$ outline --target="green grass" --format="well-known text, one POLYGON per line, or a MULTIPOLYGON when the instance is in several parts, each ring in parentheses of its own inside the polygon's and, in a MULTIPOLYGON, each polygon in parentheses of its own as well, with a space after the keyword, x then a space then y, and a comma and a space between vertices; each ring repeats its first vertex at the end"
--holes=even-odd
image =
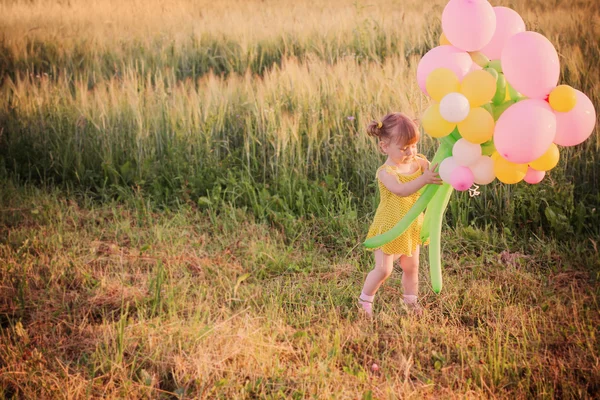
POLYGON ((49 398, 76 397, 184 398, 384 398, 407 397, 593 398, 599 396, 598 293, 599 252, 591 242, 515 241, 489 230, 470 228, 444 231, 444 290, 437 296, 429 288, 425 256, 421 266, 421 298, 427 311, 421 320, 407 315, 401 304, 401 274, 397 271, 378 294, 375 321, 361 320, 354 302, 371 264, 371 256, 360 247, 365 225, 354 218, 338 231, 335 243, 325 233, 333 222, 295 221, 295 235, 286 234, 279 225, 260 223, 250 212, 232 207, 200 211, 193 202, 160 212, 141 196, 122 202, 98 203, 89 197, 3 182, 0 209, 0 313, 2 328, 0 352, 0 388, 4 397, 49 398))
MULTIPOLYGON (((142 13, 131 3, 89 5, 80 1, 57 4, 40 2, 3 4, 0 71, 0 174, 26 182, 47 183, 94 193, 99 199, 118 199, 135 190, 168 207, 191 199, 200 205, 217 193, 237 207, 248 207, 263 221, 273 220, 273 213, 291 214, 295 218, 327 218, 331 209, 353 208, 362 219, 372 213, 375 191, 373 173, 382 160, 364 129, 369 121, 395 109, 419 116, 428 102, 416 85, 415 72, 419 57, 436 44, 443 2, 408 2, 402 7, 386 2, 371 5, 341 0, 315 6, 302 2, 249 2, 229 8, 226 2, 198 4, 181 0, 173 0, 168 7, 152 0, 142 13), (340 188, 349 196, 339 196, 340 188)), ((476 200, 462 195, 453 196, 447 218, 452 226, 493 227, 508 234, 547 236, 559 239, 577 234, 584 239, 600 235, 600 188, 598 184, 598 132, 575 148, 562 148, 560 165, 538 186, 490 184, 476 200)), ((511 4, 525 19, 529 27, 548 36, 561 55, 562 81, 584 91, 596 105, 600 102, 599 82, 591 72, 600 68, 600 49, 597 26, 580 23, 589 16, 599 17, 593 2, 558 3, 550 10, 538 1, 511 4), (568 17, 557 16, 557 12, 569 6, 568 17)), ((436 149, 435 141, 424 136, 420 150, 430 157, 436 149)))

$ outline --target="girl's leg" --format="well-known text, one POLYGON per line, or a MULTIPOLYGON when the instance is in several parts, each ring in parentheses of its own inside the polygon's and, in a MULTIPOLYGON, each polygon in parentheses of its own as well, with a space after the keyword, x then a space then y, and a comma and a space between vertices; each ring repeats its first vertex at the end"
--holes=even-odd
POLYGON ((400 259, 400 264, 403 271, 402 282, 405 295, 418 295, 418 286, 419 258, 420 248, 418 245, 416 249, 413 253, 412 258, 405 255, 402 255, 400 259))
POLYGON ((400 263, 403 271, 402 281, 404 292, 404 299, 405 303, 417 312, 420 313, 420 308, 417 303, 419 276, 418 277, 419 270, 419 257, 420 249, 418 246, 411 257, 403 255, 400 259, 400 263))
POLYGON ((381 285, 391 274, 393 270, 393 263, 395 259, 394 255, 385 254, 382 250, 377 250, 374 252, 375 262, 375 268, 368 274, 364 284, 362 292, 359 299, 359 303, 363 310, 370 316, 372 315, 372 305, 375 294, 381 285))
POLYGON ((369 296, 374 296, 380 286, 391 274, 393 270, 394 255, 385 254, 382 250, 377 250, 374 252, 375 260, 375 268, 368 274, 363 287, 362 293, 369 296))

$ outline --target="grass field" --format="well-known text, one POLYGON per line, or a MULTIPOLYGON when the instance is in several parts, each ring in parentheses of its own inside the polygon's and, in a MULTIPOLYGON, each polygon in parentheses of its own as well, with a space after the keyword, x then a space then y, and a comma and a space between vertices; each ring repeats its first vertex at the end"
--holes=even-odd
POLYGON ((421 320, 411 317, 402 309, 400 273, 394 274, 379 293, 374 323, 359 318, 354 301, 370 266, 370 257, 352 246, 364 233, 364 224, 349 220, 341 230, 330 230, 318 221, 297 222, 295 236, 285 235, 280 228, 259 223, 247 213, 234 208, 200 214, 192 203, 171 211, 153 212, 142 196, 127 204, 112 202, 99 205, 89 198, 75 201, 61 193, 28 187, 16 189, 8 183, 2 193, 0 258, 2 263, 0 308, 2 321, 0 386, 4 397, 45 398, 399 398, 528 398, 593 398, 600 392, 598 333, 598 274, 600 257, 585 244, 570 250, 565 243, 534 240, 513 246, 501 235, 471 228, 444 231, 445 288, 439 296, 429 290, 426 263, 422 272, 422 300, 427 312, 421 320), (349 244, 331 244, 342 239, 349 244))
MULTIPOLYGON (((401 273, 394 274, 378 295, 375 321, 361 320, 354 303, 372 259, 360 246, 377 203, 373 174, 382 161, 363 129, 368 122, 394 109, 418 115, 428 106, 414 79, 418 59, 437 43, 444 1, 231 1, 17 1, 0 0, 0 397, 9 398, 595 398, 600 396, 599 294, 600 180, 598 133, 576 148, 562 148, 560 165, 538 186, 490 184, 477 199, 455 193, 450 203, 443 232, 444 290, 437 296, 429 288, 426 257, 422 258, 421 297, 427 313, 420 319, 409 316, 401 306, 401 273)), ((561 81, 585 92, 600 109, 600 9, 593 0, 561 1, 493 1, 516 9, 530 28, 547 36, 559 51, 562 69, 561 81)), ((430 156, 435 150, 434 141, 424 136, 420 151, 430 156)))

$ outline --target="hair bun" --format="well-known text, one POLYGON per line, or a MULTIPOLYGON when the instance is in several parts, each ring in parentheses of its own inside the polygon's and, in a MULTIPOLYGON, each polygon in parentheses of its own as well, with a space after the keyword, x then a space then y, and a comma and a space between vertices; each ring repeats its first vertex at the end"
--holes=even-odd
POLYGON ((368 126, 367 129, 367 134, 370 136, 379 138, 381 134, 381 128, 383 127, 383 123, 380 121, 371 121, 368 126))

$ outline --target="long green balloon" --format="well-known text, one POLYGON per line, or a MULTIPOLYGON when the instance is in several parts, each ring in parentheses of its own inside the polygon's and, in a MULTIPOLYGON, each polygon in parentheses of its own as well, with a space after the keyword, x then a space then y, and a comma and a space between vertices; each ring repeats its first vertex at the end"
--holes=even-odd
POLYGON ((433 291, 439 294, 442 288, 441 261, 441 227, 446 208, 453 191, 452 187, 446 183, 445 183, 440 190, 445 194, 443 195, 437 196, 430 204, 431 213, 432 217, 430 221, 430 238, 429 251, 430 273, 430 277, 433 291))
POLYGON ((432 226, 432 221, 440 217, 436 214, 440 211, 434 206, 437 202, 441 201, 440 198, 444 199, 447 195, 447 192, 453 189, 451 185, 447 184, 443 184, 439 189, 427 208, 424 218, 420 236, 421 241, 424 242, 430 238, 430 234, 432 226))
POLYGON ((493 105, 498 105, 503 103, 506 97, 506 80, 503 74, 499 74, 496 84, 497 85, 497 89, 495 94, 492 100, 493 105))
POLYGON ((493 154, 496 150, 493 140, 490 140, 486 142, 481 144, 482 151, 482 155, 486 155, 489 156, 493 154))
POLYGON ((508 108, 514 104, 515 104, 515 101, 509 100, 503 103, 496 105, 493 106, 493 117, 496 122, 500 117, 508 108))
POLYGON ((506 85, 507 85, 510 98, 513 102, 517 102, 523 99, 525 97, 522 95, 511 86, 507 81, 506 85))
MULTIPOLYGON (((426 242, 428 238, 429 240, 430 234, 431 220, 432 216, 431 209, 432 209, 431 204, 435 199, 435 196, 434 198, 427 208, 424 216, 423 223, 421 228, 420 237, 421 242, 426 242)), ((436 197, 440 194, 440 190, 439 188, 437 194, 436 192, 436 197)))
POLYGON ((498 72, 498 73, 502 73, 503 72, 500 60, 493 60, 488 63, 488 67, 486 68, 492 68, 498 72))
MULTIPOLYGON (((447 143, 442 143, 432 161, 432 164, 437 163, 446 158, 452 155, 452 148, 453 144, 447 143)), ((429 238, 430 230, 430 221, 432 217, 431 207, 428 207, 425 213, 420 237, 423 242, 429 238)), ((436 197, 444 194, 440 193, 442 192, 445 186, 439 189, 435 196, 436 197)), ((434 201, 435 198, 431 200, 434 201)))
POLYGON ((427 185, 427 188, 423 192, 419 198, 404 217, 390 230, 379 235, 368 239, 363 244, 365 247, 371 249, 378 248, 388 243, 403 234, 417 217, 422 213, 437 191, 439 187, 438 185, 427 185))
MULTIPOLYGON (((371 249, 378 248, 386 244, 395 239, 406 231, 406 230, 423 211, 427 206, 439 188, 439 185, 427 185, 419 198, 404 217, 390 230, 374 237, 368 239, 362 244, 367 248, 371 249)), ((432 160, 432 164, 440 162, 451 154, 452 147, 456 140, 449 136, 440 139, 441 144, 432 160)))
POLYGON ((490 115, 494 116, 493 111, 492 103, 487 103, 480 107, 482 108, 489 112, 490 114, 490 115))
POLYGON ((491 74, 494 78, 496 81, 498 78, 498 74, 499 76, 498 70, 497 72, 494 68, 487 66, 489 67, 485 67, 484 70, 491 74))
POLYGON ((438 164, 446 158, 452 155, 452 148, 457 139, 449 138, 442 138, 447 140, 442 141, 432 160, 430 164, 438 164))
MULTIPOLYGON (((462 136, 459 131, 457 126, 451 133, 449 137, 452 141, 452 145, 453 147, 454 143, 462 138, 462 136)), ((442 142, 442 144, 445 144, 450 145, 450 143, 448 142, 442 142)))

